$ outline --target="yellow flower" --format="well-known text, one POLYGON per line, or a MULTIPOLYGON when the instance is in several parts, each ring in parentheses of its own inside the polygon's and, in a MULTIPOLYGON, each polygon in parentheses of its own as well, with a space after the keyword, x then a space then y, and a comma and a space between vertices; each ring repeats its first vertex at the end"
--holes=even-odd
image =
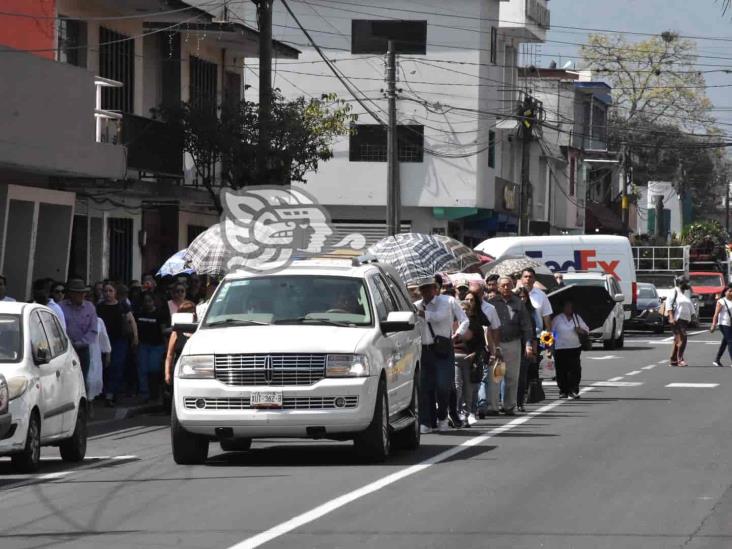
POLYGON ((552 333, 548 331, 542 331, 540 335, 540 343, 545 347, 550 347, 554 345, 554 337, 552 333))

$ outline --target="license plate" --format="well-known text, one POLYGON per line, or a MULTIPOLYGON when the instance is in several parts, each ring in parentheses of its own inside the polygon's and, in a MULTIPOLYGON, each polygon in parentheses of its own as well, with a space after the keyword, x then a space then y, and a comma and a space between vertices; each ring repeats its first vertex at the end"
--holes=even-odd
POLYGON ((282 391, 277 391, 269 390, 267 391, 253 391, 251 394, 250 406, 254 408, 282 408, 283 396, 282 391))

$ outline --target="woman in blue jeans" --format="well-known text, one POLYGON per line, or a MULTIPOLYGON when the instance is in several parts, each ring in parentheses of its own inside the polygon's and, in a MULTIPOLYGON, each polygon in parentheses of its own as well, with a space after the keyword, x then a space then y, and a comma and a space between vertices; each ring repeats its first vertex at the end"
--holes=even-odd
POLYGON ((719 325, 723 338, 715 360, 713 364, 719 367, 723 366, 721 358, 726 347, 732 361, 732 284, 728 284, 724 295, 717 303, 710 330, 712 333, 719 325))
POLYGON ((151 381, 155 389, 153 397, 157 397, 157 389, 162 378, 162 364, 165 350, 164 339, 165 317, 156 307, 154 296, 149 291, 142 294, 142 307, 135 315, 138 331, 139 343, 137 351, 138 383, 139 395, 142 400, 149 401, 151 396, 150 386, 151 381))

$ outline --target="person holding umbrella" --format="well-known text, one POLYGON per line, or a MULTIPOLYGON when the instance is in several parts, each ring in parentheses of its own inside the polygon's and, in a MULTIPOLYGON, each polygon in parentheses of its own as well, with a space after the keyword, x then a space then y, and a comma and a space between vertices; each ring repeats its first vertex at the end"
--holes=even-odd
POLYGON ((560 394, 559 399, 580 399, 579 386, 581 378, 581 362, 580 358, 582 347, 580 336, 589 334, 589 329, 582 317, 575 313, 572 301, 566 299, 563 304, 561 313, 555 316, 551 327, 554 334, 554 349, 556 380, 560 394))
POLYGON ((421 432, 425 434, 432 431, 432 419, 436 403, 437 409, 438 431, 443 432, 448 430, 448 413, 450 394, 455 388, 454 353, 453 343, 460 341, 468 329, 469 321, 465 313, 453 297, 440 295, 435 276, 415 281, 422 298, 414 303, 419 316, 426 320, 422 325, 422 355, 420 375, 419 419, 421 432), (458 327, 453 334, 453 321, 458 321, 458 327))

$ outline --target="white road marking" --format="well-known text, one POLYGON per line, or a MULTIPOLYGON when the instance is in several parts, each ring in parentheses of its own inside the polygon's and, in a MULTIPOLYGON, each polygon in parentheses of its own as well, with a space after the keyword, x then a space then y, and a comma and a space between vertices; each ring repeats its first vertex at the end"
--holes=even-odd
POLYGON ((590 356, 585 357, 590 360, 610 360, 619 358, 618 356, 612 355, 606 355, 604 356, 596 357, 590 356))
POLYGON ((698 335, 709 331, 707 330, 700 330, 693 332, 689 332, 687 335, 690 337, 696 335, 698 335))
POLYGON ((643 370, 650 370, 655 368, 657 366, 654 364, 640 368, 643 370))
POLYGON ((639 374, 642 373, 640 370, 637 370, 629 372, 625 375, 630 376, 634 376, 639 374))
POLYGON ((665 359, 660 361, 659 360, 658 364, 661 365, 668 363, 670 361, 667 359, 665 359))
POLYGON ((714 388, 720 385, 717 383, 670 383, 664 387, 671 388, 714 388))
POLYGON ((642 386, 644 382, 638 382, 618 381, 614 382, 610 381, 601 381, 592 384, 592 387, 635 387, 642 386))
MULTIPOLYGON (((468 440, 422 462, 382 478, 355 490, 333 499, 323 504, 230 547, 229 549, 253 549, 284 535, 304 525, 314 521, 350 503, 382 489, 404 478, 414 475, 482 443, 498 435, 511 430, 567 402, 563 400, 557 400, 551 403, 525 415, 517 418, 508 423, 490 430, 481 435, 468 440)), ((585 387, 580 393, 591 391, 593 387, 585 387)))
POLYGON ((616 377, 608 379, 607 381, 612 382, 620 381, 624 379, 624 376, 618 376, 620 377, 616 377))

